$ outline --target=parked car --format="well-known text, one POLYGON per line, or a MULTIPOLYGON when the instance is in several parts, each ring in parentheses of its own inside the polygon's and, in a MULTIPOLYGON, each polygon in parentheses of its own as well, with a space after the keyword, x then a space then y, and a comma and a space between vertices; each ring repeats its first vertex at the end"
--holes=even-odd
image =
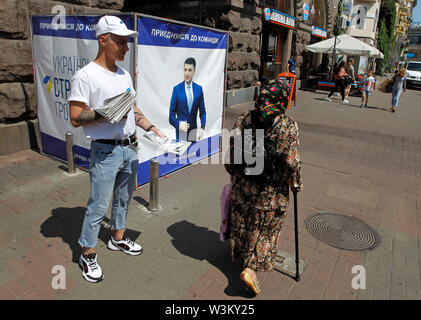
POLYGON ((412 85, 421 86, 421 61, 410 61, 407 66, 406 77, 407 75, 407 85, 412 85))

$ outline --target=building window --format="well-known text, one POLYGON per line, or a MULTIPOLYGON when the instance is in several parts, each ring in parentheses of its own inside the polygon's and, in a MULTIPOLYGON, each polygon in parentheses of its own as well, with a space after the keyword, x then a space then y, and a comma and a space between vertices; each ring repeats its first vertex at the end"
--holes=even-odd
POLYGON ((314 0, 313 3, 310 8, 310 15, 311 19, 310 20, 310 24, 322 28, 326 29, 326 12, 325 1, 321 0, 314 0))
POLYGON ((266 7, 275 8, 273 9, 278 9, 278 4, 279 0, 264 0, 263 2, 263 6, 266 7))
POLYGON ((262 53, 261 76, 272 79, 275 77, 275 63, 276 59, 277 37, 277 33, 267 30, 262 32, 262 53))

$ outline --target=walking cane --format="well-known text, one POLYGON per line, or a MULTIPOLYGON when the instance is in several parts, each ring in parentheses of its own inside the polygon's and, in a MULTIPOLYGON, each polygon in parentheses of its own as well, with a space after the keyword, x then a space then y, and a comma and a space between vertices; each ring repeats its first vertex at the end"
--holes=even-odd
POLYGON ((298 215, 297 210, 298 212, 297 205, 297 191, 295 190, 293 191, 294 201, 294 217, 295 237, 295 248, 296 268, 296 272, 295 279, 297 282, 300 281, 299 266, 299 254, 298 235, 298 215))

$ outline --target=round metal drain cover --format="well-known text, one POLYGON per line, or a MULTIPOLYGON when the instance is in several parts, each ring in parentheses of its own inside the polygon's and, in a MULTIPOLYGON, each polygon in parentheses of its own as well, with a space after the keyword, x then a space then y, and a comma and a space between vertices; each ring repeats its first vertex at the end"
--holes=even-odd
POLYGON ((306 218, 305 223, 307 230, 317 239, 333 247, 340 249, 355 251, 364 250, 370 250, 375 248, 379 244, 380 240, 378 233, 375 230, 362 220, 348 216, 331 213, 317 213, 306 218))

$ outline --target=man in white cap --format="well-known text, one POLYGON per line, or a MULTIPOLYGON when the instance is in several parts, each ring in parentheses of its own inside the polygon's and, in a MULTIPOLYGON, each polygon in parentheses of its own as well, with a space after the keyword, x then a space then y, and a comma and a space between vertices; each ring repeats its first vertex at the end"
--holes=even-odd
POLYGON ((128 44, 129 37, 136 37, 138 33, 127 28, 123 21, 119 18, 114 16, 103 16, 96 25, 96 36, 99 47, 97 57, 91 62, 77 72, 72 79, 71 93, 69 98, 70 116, 72 125, 76 127, 83 126, 86 137, 91 140, 90 175, 90 195, 80 237, 78 243, 84 248, 79 260, 83 277, 89 282, 100 282, 104 276, 101 268, 98 264, 96 252, 94 248, 97 243, 101 222, 105 216, 112 196, 111 224, 112 232, 107 247, 112 250, 125 252, 130 255, 140 255, 143 247, 124 236, 126 218, 129 204, 135 187, 138 162, 136 130, 136 125, 147 131, 151 131, 161 138, 165 138, 164 134, 150 122, 135 105, 120 122, 112 124, 95 112, 95 108, 103 106, 104 100, 130 90, 134 92, 131 76, 127 71, 117 66, 115 61, 123 61, 126 53, 129 51, 128 44))

